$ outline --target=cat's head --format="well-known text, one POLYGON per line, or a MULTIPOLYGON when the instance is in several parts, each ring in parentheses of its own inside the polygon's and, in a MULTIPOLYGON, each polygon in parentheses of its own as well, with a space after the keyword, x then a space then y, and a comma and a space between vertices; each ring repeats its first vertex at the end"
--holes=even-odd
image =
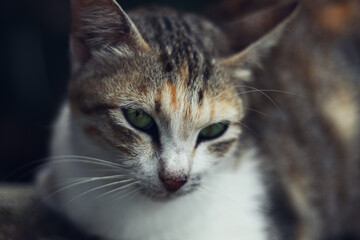
POLYGON ((69 96, 73 117, 80 119, 82 130, 89 139, 97 143, 104 151, 113 152, 114 159, 106 159, 122 165, 127 175, 136 179, 143 193, 158 199, 181 195, 192 191, 202 184, 203 177, 213 171, 217 164, 232 158, 239 145, 239 138, 243 127, 241 121, 244 116, 245 108, 242 90, 250 90, 242 83, 248 80, 253 66, 258 64, 259 56, 273 45, 279 31, 272 34, 271 38, 259 41, 240 53, 227 57, 229 43, 222 31, 209 22, 193 15, 185 15, 166 10, 140 11, 129 16, 112 0, 72 0, 73 24, 71 40, 73 72, 69 87, 69 96))

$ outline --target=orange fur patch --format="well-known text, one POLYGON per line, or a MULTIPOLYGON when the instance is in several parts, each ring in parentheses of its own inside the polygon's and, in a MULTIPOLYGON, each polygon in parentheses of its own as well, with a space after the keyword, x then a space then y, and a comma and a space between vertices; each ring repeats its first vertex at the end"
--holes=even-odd
POLYGON ((188 65, 186 62, 180 66, 179 69, 180 76, 181 80, 181 82, 185 83, 189 78, 189 72, 188 65))
POLYGON ((177 95, 176 88, 173 84, 168 82, 167 85, 168 88, 170 92, 170 106, 174 111, 177 107, 177 95))
POLYGON ((318 21, 322 28, 334 34, 339 34, 347 30, 357 18, 357 10, 359 5, 355 3, 347 2, 340 2, 329 5, 325 8, 319 13, 318 17, 318 21))
POLYGON ((195 114, 195 118, 198 120, 199 120, 202 112, 200 108, 195 114))

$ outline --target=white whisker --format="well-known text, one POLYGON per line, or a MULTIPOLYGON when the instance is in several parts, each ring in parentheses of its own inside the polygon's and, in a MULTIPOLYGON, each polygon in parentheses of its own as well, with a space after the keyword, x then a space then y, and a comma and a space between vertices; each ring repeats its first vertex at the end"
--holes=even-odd
POLYGON ((50 165, 55 163, 57 164, 74 162, 75 163, 85 163, 101 165, 108 167, 115 167, 123 169, 127 167, 118 163, 116 163, 101 159, 90 157, 78 155, 59 155, 57 156, 53 156, 44 158, 34 161, 33 161, 18 168, 13 171, 3 178, 6 180, 13 175, 27 168, 29 168, 37 164, 41 163, 45 161, 46 163, 40 166, 33 169, 25 174, 24 175, 24 176, 40 169, 47 165, 50 165))
POLYGON ((114 192, 122 190, 134 185, 138 184, 140 182, 138 181, 134 182, 133 182, 122 186, 109 191, 102 194, 96 197, 95 200, 110 194, 114 192))
POLYGON ((70 188, 83 184, 96 181, 108 179, 113 179, 118 178, 123 176, 115 175, 114 175, 112 176, 96 177, 88 178, 85 180, 79 181, 69 185, 61 188, 47 196, 44 200, 48 200, 49 199, 55 195, 70 188))
POLYGON ((112 186, 118 184, 129 182, 133 181, 133 179, 128 179, 124 180, 118 181, 103 185, 93 188, 82 193, 72 199, 66 203, 65 202, 65 206, 85 195, 94 191, 107 187, 112 186))
POLYGON ((263 112, 250 108, 244 108, 244 110, 247 110, 252 111, 265 116, 268 117, 269 117, 269 115, 263 112))
POLYGON ((253 133, 256 134, 256 132, 246 125, 240 121, 235 122, 238 123, 253 133))
MULTIPOLYGON (((114 199, 109 200, 111 201, 107 200, 109 202, 115 202, 121 199, 124 199, 126 197, 135 196, 135 193, 139 191, 140 191, 141 188, 137 188, 129 192, 127 192, 124 194, 123 194, 118 197, 116 197, 116 195, 112 197, 109 197, 114 199)), ((119 192, 122 193, 124 192, 119 192)))
POLYGON ((61 183, 66 183, 70 184, 76 182, 83 181, 87 181, 85 180, 90 179, 107 180, 117 178, 126 177, 127 179, 128 175, 121 174, 117 174, 115 175, 111 175, 96 177, 82 177, 68 178, 61 183))

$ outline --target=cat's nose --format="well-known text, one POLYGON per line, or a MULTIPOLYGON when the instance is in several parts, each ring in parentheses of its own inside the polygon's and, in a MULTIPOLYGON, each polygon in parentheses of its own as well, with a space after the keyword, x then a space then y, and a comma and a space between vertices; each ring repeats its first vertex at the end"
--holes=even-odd
POLYGON ((161 181, 166 189, 171 192, 174 192, 181 188, 187 181, 187 177, 186 175, 178 176, 163 176, 161 173, 159 176, 161 181))

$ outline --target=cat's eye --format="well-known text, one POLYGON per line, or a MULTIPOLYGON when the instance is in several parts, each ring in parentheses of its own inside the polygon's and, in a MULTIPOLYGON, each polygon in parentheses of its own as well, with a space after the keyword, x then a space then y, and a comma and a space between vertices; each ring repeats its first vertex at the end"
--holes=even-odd
POLYGON ((136 128, 137 128, 144 131, 151 129, 154 125, 154 121, 151 116, 143 111, 139 110, 129 109, 124 109, 124 114, 128 122, 136 128))
POLYGON ((202 129, 199 134, 199 140, 208 140, 217 138, 224 134, 227 129, 229 124, 227 123, 220 122, 208 126, 202 129))

